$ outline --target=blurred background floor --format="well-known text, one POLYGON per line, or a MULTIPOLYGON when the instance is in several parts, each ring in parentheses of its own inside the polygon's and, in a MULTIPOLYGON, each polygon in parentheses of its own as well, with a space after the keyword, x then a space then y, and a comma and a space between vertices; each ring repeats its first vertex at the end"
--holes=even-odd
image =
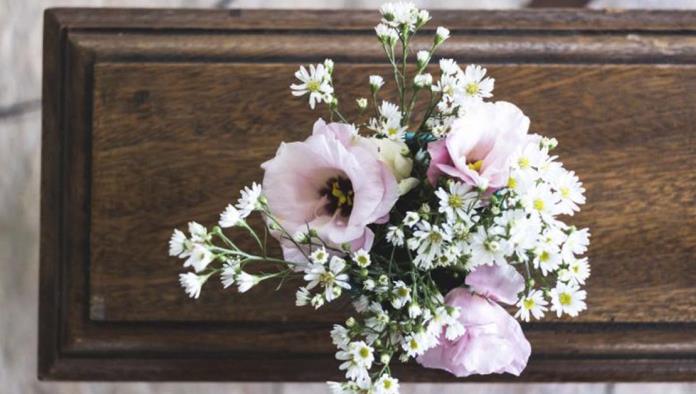
MULTIPOLYGON (((299 384, 174 383, 71 383, 38 382, 36 378, 38 250, 39 211, 40 119, 42 13, 45 8, 59 6, 124 7, 267 8, 377 8, 383 1, 359 0, 159 0, 152 1, 114 0, 0 0, 0 392, 9 394, 40 393, 137 393, 141 394, 206 392, 211 393, 306 394, 327 392, 324 383, 299 384)), ((573 384, 404 384, 402 393, 500 393, 511 394, 534 393, 564 394, 585 393, 642 393, 679 394, 696 393, 696 384, 573 384)), ((551 0, 429 0, 415 2, 418 6, 429 9, 452 9, 541 7, 562 2, 551 0)), ((569 0, 564 4, 594 8, 651 8, 696 9, 696 0, 589 0, 569 0)))

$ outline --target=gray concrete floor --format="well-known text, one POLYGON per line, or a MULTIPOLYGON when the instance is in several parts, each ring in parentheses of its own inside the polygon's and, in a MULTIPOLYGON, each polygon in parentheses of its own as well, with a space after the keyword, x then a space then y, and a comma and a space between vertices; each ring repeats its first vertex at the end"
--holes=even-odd
MULTIPOLYGON (((160 0, 147 2, 130 0, 0 0, 0 392, 9 394, 40 393, 78 393, 91 394, 124 393, 189 393, 193 392, 281 394, 286 393, 325 393, 327 388, 321 383, 312 384, 126 383, 65 383, 37 382, 36 377, 36 357, 39 203, 41 52, 42 9, 54 6, 103 6, 293 8, 376 8, 382 1, 319 0, 160 0)), ((470 393, 510 394, 535 393, 563 394, 584 393, 642 393, 683 394, 696 392, 696 384, 607 384, 405 384, 403 393, 435 393, 439 394, 470 393)), ((420 6, 430 8, 517 8, 525 5, 529 0, 471 1, 431 0, 417 2, 420 6)), ((663 8, 696 8, 696 1, 624 0, 597 0, 590 3, 590 7, 663 8)))

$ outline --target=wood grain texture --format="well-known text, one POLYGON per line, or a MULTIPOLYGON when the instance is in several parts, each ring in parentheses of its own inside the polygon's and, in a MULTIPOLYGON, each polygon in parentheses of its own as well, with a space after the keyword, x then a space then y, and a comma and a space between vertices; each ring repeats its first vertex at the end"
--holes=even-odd
MULTIPOLYGON (((172 229, 193 220, 211 224, 241 186, 261 176, 259 164, 272 156, 279 142, 305 138, 319 113, 309 112, 303 99, 292 99, 287 91, 297 62, 319 61, 328 56, 337 60, 336 81, 343 103, 365 94, 367 74, 386 71, 371 31, 372 16, 361 12, 222 12, 102 10, 59 10, 46 13, 42 209, 40 378, 62 379, 320 380, 337 378, 327 329, 346 315, 345 302, 321 312, 294 307, 291 283, 278 293, 262 286, 241 297, 210 285, 198 301, 187 300, 176 282, 181 263, 166 256, 166 242, 172 229)), ((592 228, 592 277, 588 285, 588 311, 572 322, 549 320, 524 327, 535 351, 522 381, 689 380, 696 378, 696 184, 695 100, 696 86, 696 13, 516 12, 434 13, 435 23, 451 26, 460 31, 443 49, 443 56, 486 64, 496 79, 496 99, 514 101, 531 117, 533 131, 558 137, 560 158, 586 182, 588 205, 572 222, 592 228)), ((455 381, 450 375, 407 365, 401 377, 414 381, 455 381)), ((509 376, 476 377, 482 381, 511 380, 509 376)))

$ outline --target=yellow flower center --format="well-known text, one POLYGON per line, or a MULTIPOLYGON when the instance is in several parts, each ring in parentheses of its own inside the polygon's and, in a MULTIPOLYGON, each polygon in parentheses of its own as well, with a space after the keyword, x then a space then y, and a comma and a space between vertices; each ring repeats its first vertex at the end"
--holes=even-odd
POLYGON ((474 95, 478 93, 479 91, 479 86, 477 83, 472 82, 468 84, 467 83, 466 90, 467 94, 472 95, 474 95))
POLYGON ((561 187, 559 191, 560 191, 561 196, 566 199, 569 198, 570 194, 570 189, 567 187, 561 187))
POLYGON ((543 200, 538 198, 533 201, 533 206, 537 211, 541 211, 543 210, 545 205, 543 200))
POLYGON ((409 343, 410 348, 415 350, 416 349, 419 347, 417 341, 415 339, 411 339, 409 343))
POLYGON ((534 299, 528 298, 524 300, 523 303, 524 308, 528 310, 532 309, 535 305, 534 299))
POLYGON ((517 186, 517 182, 513 177, 509 177, 507 184, 507 187, 511 189, 515 189, 517 186))
POLYGON ((455 194, 449 196, 448 201, 449 206, 450 206, 454 208, 461 208, 463 204, 463 202, 460 196, 455 194))
POLYGON ((308 82, 307 83, 307 88, 310 92, 314 92, 318 91, 321 85, 319 81, 312 80, 308 82))
POLYGON ((397 292, 398 296, 402 298, 408 296, 409 292, 410 291, 406 288, 402 287, 397 290, 397 292))
POLYGON ((539 258, 541 262, 546 262, 550 260, 550 255, 547 251, 543 251, 540 255, 539 258))
POLYGON ((360 357, 365 358, 366 358, 369 356, 370 352, 368 348, 364 347, 360 349, 359 353, 360 357))
POLYGON ((387 379, 383 381, 383 387, 388 390, 392 387, 392 381, 388 379, 387 379))
POLYGON ((521 169, 525 169, 529 167, 530 166, 530 162, 528 158, 524 157, 520 157, 518 160, 518 165, 521 169))
POLYGON ((559 294, 559 302, 563 305, 570 305, 572 300, 572 296, 568 293, 566 292, 559 294))
POLYGON ((479 172, 481 169, 483 164, 483 160, 478 160, 467 164, 467 166, 468 168, 474 171, 479 172))

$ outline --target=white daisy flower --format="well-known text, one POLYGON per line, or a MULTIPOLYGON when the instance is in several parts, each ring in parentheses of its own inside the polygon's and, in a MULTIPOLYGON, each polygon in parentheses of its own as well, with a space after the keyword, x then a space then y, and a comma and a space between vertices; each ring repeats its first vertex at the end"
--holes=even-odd
POLYGON ((448 222, 454 222, 459 218, 468 218, 468 213, 471 209, 476 207, 478 199, 478 194, 471 186, 464 183, 451 181, 449 184, 449 193, 440 187, 435 193, 439 200, 439 212, 446 214, 448 222))
POLYGON ((441 227, 437 225, 432 226, 429 222, 421 221, 413 235, 418 241, 417 255, 414 260, 414 264, 421 269, 430 269, 434 260, 442 253, 444 245, 451 241, 451 235, 445 227, 441 227))
POLYGON ((378 90, 384 85, 384 81, 382 77, 378 75, 370 75, 369 78, 369 83, 373 91, 377 91, 378 90))
POLYGON ((369 375, 368 371, 372 366, 374 359, 374 349, 368 345, 363 341, 355 341, 348 344, 345 350, 339 350, 336 354, 336 359, 344 362, 339 366, 339 370, 346 370, 346 378, 358 382, 369 379, 369 375))
POLYGON ((235 258, 228 260, 224 263, 220 277, 223 285, 223 288, 227 288, 235 283, 235 280, 240 270, 240 260, 235 258))
POLYGON ((436 37, 435 39, 438 44, 443 42, 449 38, 450 36, 450 32, 447 28, 440 26, 436 29, 436 37))
POLYGON ((432 75, 428 73, 424 73, 426 74, 419 74, 414 77, 414 83, 417 87, 422 88, 431 86, 433 81, 432 75))
POLYGON ((515 315, 516 318, 520 318, 521 320, 526 322, 530 321, 530 314, 537 320, 542 318, 547 310, 547 302, 543 296, 543 292, 534 288, 526 295, 520 298, 519 302, 517 304, 518 310, 515 315))
POLYGON ((342 272, 346 265, 345 260, 337 256, 332 256, 327 268, 325 264, 312 263, 305 270, 304 279, 309 282, 307 286, 310 290, 320 284, 325 289, 324 294, 324 298, 329 302, 340 296, 340 289, 351 289, 348 280, 348 275, 342 272))
POLYGON ((580 230, 574 230, 569 233, 562 247, 562 255, 564 260, 571 261, 574 255, 581 255, 585 253, 589 244, 589 229, 585 228, 580 230))
POLYGON ((386 235, 386 240, 395 246, 404 246, 404 234, 403 230, 399 227, 395 226, 389 226, 388 231, 386 235))
POLYGON ((243 220, 241 212, 236 208, 233 205, 229 204, 226 208, 220 215, 219 226, 222 228, 227 228, 236 226, 242 223, 243 220))
POLYGON ((185 290, 186 294, 191 298, 197 299, 200 294, 202 286, 208 279, 209 275, 197 275, 191 272, 179 275, 179 281, 181 285, 185 290))
POLYGON ((538 248, 535 252, 535 256, 533 261, 534 267, 542 270, 542 275, 546 276, 549 273, 558 270, 562 262, 562 259, 558 249, 553 246, 554 245, 546 244, 538 248))
POLYGON ((363 283, 363 289, 368 291, 372 291, 375 287, 376 285, 374 281, 374 280, 367 278, 363 283))
POLYGON ((363 249, 359 249, 354 253, 352 257, 355 262, 359 267, 364 268, 368 267, 371 263, 371 259, 369 253, 363 249))
POLYGON ((430 52, 426 50, 421 50, 417 52, 417 62, 421 67, 425 65, 430 61, 430 56, 431 58, 430 52))
POLYGON ((427 336, 425 332, 420 332, 416 333, 412 333, 404 337, 402 344, 402 348, 406 354, 410 357, 417 357, 423 354, 428 348, 427 344, 428 340, 427 336))
POLYGON ((198 273, 202 271, 214 260, 215 256, 205 245, 201 244, 195 244, 192 250, 190 255, 183 265, 185 267, 193 267, 194 271, 198 273))
POLYGON ((568 268, 564 271, 564 275, 560 279, 564 281, 569 282, 576 285, 584 285, 587 279, 590 275, 590 266, 587 258, 578 259, 574 258, 568 262, 568 268))
POLYGON ((584 194, 585 190, 575 173, 571 171, 567 171, 563 170, 555 179, 553 186, 556 189, 560 199, 558 210, 561 214, 573 215, 573 214, 581 209, 578 207, 586 202, 584 194))
POLYGON ((502 244, 503 240, 493 233, 487 233, 483 227, 479 227, 477 231, 471 235, 471 238, 469 244, 471 257, 468 263, 469 267, 472 268, 482 265, 490 265, 494 264, 499 265, 506 263, 505 256, 505 248, 502 244))
POLYGON ((548 185, 542 183, 531 188, 521 197, 521 202, 526 211, 530 213, 539 215, 543 219, 547 221, 551 220, 553 216, 557 213, 558 196, 552 192, 548 185))
POLYGON ((565 313, 572 317, 575 317, 586 308, 585 297, 586 299, 586 290, 580 290, 577 286, 560 282, 559 282, 553 290, 552 288, 550 292, 551 300, 551 310, 556 312, 557 317, 561 317, 562 314, 565 313))
POLYGON ((411 290, 404 282, 399 280, 394 283, 394 287, 392 290, 391 305, 396 309, 400 309, 409 302, 411 301, 411 290))
POLYGON ((400 27, 404 26, 410 30, 414 30, 418 22, 419 11, 412 2, 406 2, 400 1, 393 3, 387 3, 381 6, 380 11, 383 17, 382 22, 394 27, 400 27))
POLYGON ((261 277, 254 275, 249 274, 243 271, 239 271, 238 275, 237 275, 236 279, 238 286, 238 292, 243 293, 247 291, 256 285, 261 281, 261 277))
POLYGON ((348 329, 336 323, 330 333, 331 338, 333 343, 337 348, 342 349, 346 348, 350 342, 350 338, 348 329))
POLYGON ((412 211, 408 211, 405 215, 405 216, 402 222, 405 226, 410 227, 412 227, 416 225, 420 220, 420 215, 416 212, 412 211))
POLYGON ((187 257, 190 253, 188 250, 188 239, 182 231, 175 229, 169 241, 169 255, 175 257, 187 257))
POLYGON ((486 69, 478 65, 472 65, 467 66, 464 72, 462 83, 464 87, 464 92, 466 96, 479 99, 491 97, 494 86, 494 78, 485 77, 486 69))
POLYGON ((399 37, 397 31, 393 28, 383 23, 379 23, 375 28, 376 34, 380 41, 392 47, 398 41, 399 37))
POLYGON ((374 383, 373 388, 373 394, 397 394, 399 391, 399 384, 398 379, 392 377, 388 375, 384 374, 374 383))
POLYGON ((329 254, 324 247, 320 247, 312 252, 309 257, 312 262, 318 264, 325 264, 328 260, 330 256, 329 254))
POLYGON ((236 206, 239 210, 242 218, 246 218, 253 211, 261 208, 262 186, 254 181, 251 186, 246 186, 241 192, 241 196, 238 200, 236 206))
POLYGON ((297 290, 296 295, 296 306, 301 307, 299 306, 304 306, 308 305, 311 301, 311 294, 308 289, 304 287, 301 287, 297 290))
POLYGON ((196 222, 189 222, 188 227, 189 232, 191 236, 191 241, 194 243, 203 243, 209 240, 210 238, 206 228, 200 224, 196 222))
POLYGON ((451 59, 440 59, 439 64, 440 69, 443 75, 447 75, 450 76, 459 74, 461 72, 461 68, 457 64, 455 60, 451 59))
POLYGON ((299 70, 295 73, 295 77, 302 83, 291 85, 292 94, 298 97, 309 93, 309 104, 311 109, 315 109, 316 103, 329 102, 333 99, 333 88, 331 85, 331 75, 322 63, 317 65, 309 65, 309 73, 304 66, 300 66, 299 70))

